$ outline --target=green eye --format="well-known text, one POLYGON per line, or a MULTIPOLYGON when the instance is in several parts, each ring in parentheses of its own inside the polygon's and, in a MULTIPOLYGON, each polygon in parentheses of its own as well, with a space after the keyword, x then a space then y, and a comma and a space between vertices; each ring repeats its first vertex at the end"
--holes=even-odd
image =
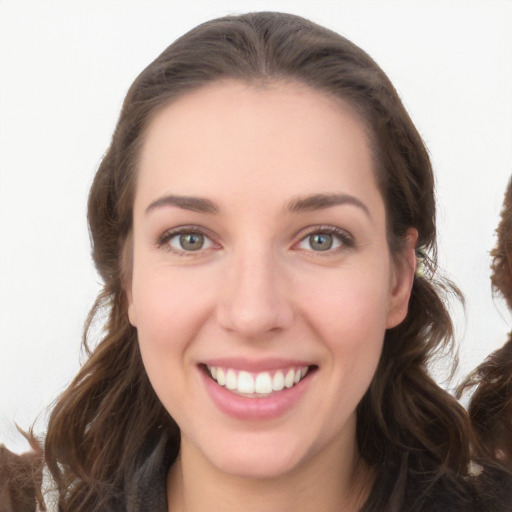
POLYGON ((309 236, 308 239, 309 245, 313 251, 326 251, 332 248, 333 244, 333 235, 328 233, 317 233, 309 236))
POLYGON ((188 233, 179 235, 179 244, 180 248, 186 251, 196 251, 202 249, 204 245, 205 239, 204 235, 197 233, 188 233))
POLYGON ((354 245, 353 237, 348 233, 346 231, 336 227, 328 226, 321 227, 316 231, 311 231, 301 239, 296 247, 300 249, 315 252, 335 253, 345 248, 353 247, 354 245))
POLYGON ((160 243, 168 247, 172 251, 180 254, 197 252, 212 248, 214 244, 210 238, 204 234, 200 232, 185 230, 165 235, 160 243))

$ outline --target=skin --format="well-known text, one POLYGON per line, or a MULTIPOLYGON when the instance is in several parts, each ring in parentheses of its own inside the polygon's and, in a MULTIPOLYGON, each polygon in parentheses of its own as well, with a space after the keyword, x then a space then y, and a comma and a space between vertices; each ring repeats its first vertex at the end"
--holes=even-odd
POLYGON ((371 475, 357 455, 355 409, 370 384, 380 357, 385 331, 405 319, 415 267, 414 246, 417 234, 409 229, 401 265, 393 262, 386 238, 386 214, 383 200, 375 181, 372 155, 363 125, 348 105, 299 84, 278 82, 259 87, 228 80, 199 89, 164 107, 150 123, 142 149, 134 208, 133 271, 127 290, 130 322, 137 328, 142 356, 149 378, 160 400, 182 429, 181 452, 168 477, 169 511, 256 510, 356 510, 367 493, 371 475), (234 418, 218 409, 206 389, 201 363, 218 357, 250 361, 296 360, 315 367, 299 400, 278 417, 266 420, 234 418), (184 250, 173 228, 204 232, 204 246, 196 251, 184 250), (343 194, 341 204, 297 208, 298 200, 313 195, 343 194), (190 211, 190 204, 166 199, 170 196, 207 198, 219 211, 190 211), (313 250, 310 234, 328 234, 332 227, 342 233, 332 235, 333 247, 326 251, 313 250))

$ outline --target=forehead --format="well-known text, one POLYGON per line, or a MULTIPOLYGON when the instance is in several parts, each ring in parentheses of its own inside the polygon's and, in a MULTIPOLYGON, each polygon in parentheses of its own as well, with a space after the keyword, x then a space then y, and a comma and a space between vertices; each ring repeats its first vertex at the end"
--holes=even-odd
POLYGON ((150 122, 146 131, 139 162, 139 171, 137 196, 146 195, 148 199, 163 192, 210 196, 219 192, 239 195, 256 193, 297 195, 315 192, 343 191, 357 195, 368 186, 375 187, 373 158, 364 123, 350 106, 340 100, 297 83, 279 82, 256 86, 234 81, 221 81, 194 91, 165 106, 150 122))

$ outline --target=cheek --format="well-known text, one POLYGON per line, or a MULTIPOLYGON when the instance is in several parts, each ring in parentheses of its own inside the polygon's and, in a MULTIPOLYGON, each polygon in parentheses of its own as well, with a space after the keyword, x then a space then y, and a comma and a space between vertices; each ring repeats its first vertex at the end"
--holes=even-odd
POLYGON ((144 338, 157 345, 161 343, 167 345, 187 337, 186 333, 199 325, 201 319, 205 314, 209 300, 200 286, 201 278, 196 277, 192 280, 187 272, 181 272, 157 271, 134 275, 133 286, 133 309, 136 315, 138 333, 144 334, 144 338))
POLYGON ((355 411, 370 385, 376 371, 382 350, 385 331, 387 303, 387 281, 376 275, 370 276, 364 273, 344 272, 326 281, 320 281, 323 285, 316 288, 314 293, 297 293, 302 305, 302 317, 307 323, 309 332, 313 333, 315 339, 326 351, 321 361, 323 371, 318 373, 318 378, 322 378, 322 395, 318 400, 317 409, 325 411, 324 417, 330 418, 319 441, 328 440, 343 430, 351 417, 355 422, 355 411))
POLYGON ((319 329, 327 333, 329 338, 339 339, 345 343, 359 345, 361 341, 365 340, 369 343, 376 335, 379 339, 386 329, 386 323, 389 301, 389 291, 390 285, 385 273, 371 273, 363 271, 344 272, 337 276, 330 276, 329 280, 322 281, 318 280, 310 284, 315 286, 313 293, 304 293, 302 302, 304 315, 319 329))
POLYGON ((138 275, 134 274, 133 287, 133 308, 137 320, 136 324, 140 349, 145 368, 152 385, 165 406, 170 398, 165 396, 171 389, 170 385, 172 379, 172 392, 178 395, 185 390, 183 379, 179 379, 186 360, 187 348, 193 341, 207 315, 209 299, 198 292, 197 283, 191 282, 183 272, 173 276, 171 272, 156 272, 138 275))
POLYGON ((378 364, 385 334, 388 304, 389 285, 384 273, 373 275, 353 272, 331 279, 315 289, 315 293, 303 294, 303 302, 302 315, 330 353, 330 360, 334 374, 345 391, 349 389, 353 391, 354 400, 358 401, 369 385, 378 364))

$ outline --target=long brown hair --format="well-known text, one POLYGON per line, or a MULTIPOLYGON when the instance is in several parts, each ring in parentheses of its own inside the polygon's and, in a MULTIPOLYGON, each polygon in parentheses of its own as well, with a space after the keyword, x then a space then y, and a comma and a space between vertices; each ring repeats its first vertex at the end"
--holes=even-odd
MULTIPOLYGON (((491 354, 467 379, 459 389, 459 394, 473 387, 474 391, 468 410, 476 435, 475 450, 477 458, 485 464, 489 460, 505 468, 512 474, 512 333, 510 333, 508 340, 502 347, 491 354)), ((492 271, 491 280, 493 291, 505 299, 510 310, 512 311, 512 177, 506 190, 499 226, 496 230, 497 240, 496 245, 491 252, 492 260, 491 267, 492 271)), ((512 501, 512 480, 510 480, 510 497, 512 501)))
POLYGON ((366 53, 343 37, 298 16, 276 13, 254 13, 214 20, 198 26, 171 45, 139 75, 127 94, 110 146, 96 174, 89 197, 88 216, 95 264, 105 285, 89 315, 83 340, 90 358, 54 407, 49 424, 45 450, 47 463, 60 493, 60 510, 74 512, 122 508, 126 500, 124 484, 140 464, 144 446, 163 435, 169 436, 172 453, 179 450, 179 429, 155 395, 146 376, 139 351, 136 330, 129 324, 123 283, 129 278, 132 214, 139 150, 148 123, 163 106, 192 90, 227 77, 250 83, 290 79, 349 102, 359 113, 371 134, 376 164, 376 177, 387 208, 388 239, 391 252, 398 258, 408 227, 418 229, 418 243, 428 255, 425 274, 416 276, 406 321, 386 333, 383 353, 374 380, 358 408, 357 442, 361 456, 377 471, 375 488, 364 510, 421 510, 440 481, 453 480, 449 487, 456 495, 460 486, 455 475, 464 475, 468 465, 468 423, 464 409, 429 376, 427 365, 434 353, 449 346, 453 327, 443 299, 443 289, 435 283, 436 245, 434 179, 426 148, 387 76, 366 53), (89 347, 88 334, 95 318, 107 315, 101 340, 94 349, 89 347))

